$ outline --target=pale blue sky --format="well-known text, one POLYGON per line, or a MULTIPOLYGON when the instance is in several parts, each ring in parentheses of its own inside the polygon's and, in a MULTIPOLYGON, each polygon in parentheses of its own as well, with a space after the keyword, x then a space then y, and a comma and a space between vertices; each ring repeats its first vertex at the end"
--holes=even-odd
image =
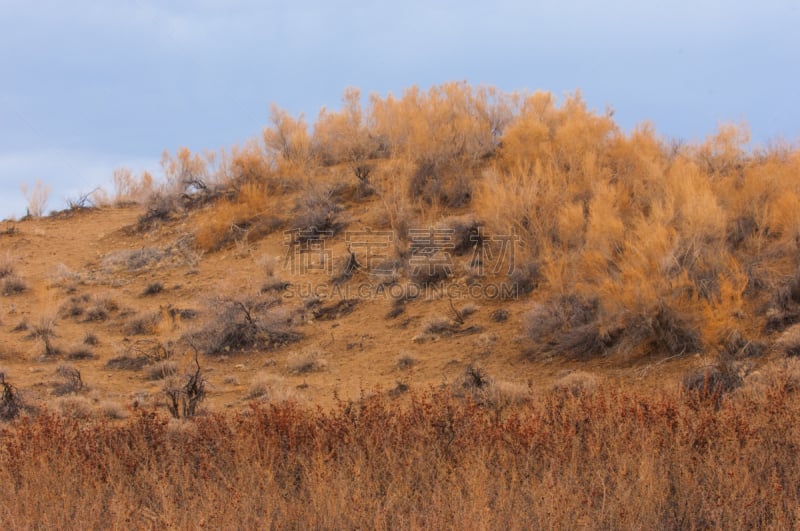
POLYGON ((407 2, 252 2, 248 0, 184 2, 23 1, 0 0, 0 217, 24 214, 25 204, 19 184, 40 179, 53 187, 49 208, 62 208, 64 198, 109 182, 114 167, 157 170, 161 151, 187 145, 193 149, 225 147, 255 135, 266 125, 271 101, 313 121, 321 106, 337 107, 344 87, 357 86, 364 92, 397 93, 414 84, 424 88, 453 79, 494 85, 505 90, 542 89, 562 95, 580 88, 590 106, 600 111, 610 104, 620 125, 626 129, 650 119, 662 135, 694 140, 713 132, 721 122, 746 121, 757 144, 777 138, 800 140, 800 7, 789 1, 622 1, 594 2, 570 0, 474 2, 411 1, 407 2))

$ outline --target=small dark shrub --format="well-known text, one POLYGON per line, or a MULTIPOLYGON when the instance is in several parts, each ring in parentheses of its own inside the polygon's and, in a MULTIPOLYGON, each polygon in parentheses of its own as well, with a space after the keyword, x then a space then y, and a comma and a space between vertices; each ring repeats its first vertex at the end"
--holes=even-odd
POLYGON ((509 318, 509 314, 508 310, 502 309, 497 309, 490 314, 490 317, 493 322, 505 322, 509 318))
POLYGON ((106 363, 106 368, 113 369, 138 371, 150 363, 150 359, 146 356, 139 356, 121 355, 123 356, 118 356, 111 359, 106 363))
POLYGON ((15 386, 8 382, 4 372, 0 372, 0 420, 9 421, 17 417, 23 408, 23 403, 15 386))
POLYGON ((101 322, 107 320, 111 314, 119 310, 119 306, 116 301, 107 297, 100 297, 95 299, 93 304, 86 310, 84 320, 88 322, 92 321, 101 322))
POLYGON ((652 347, 657 351, 665 351, 671 355, 682 355, 698 352, 702 346, 699 331, 685 318, 676 311, 668 306, 661 304, 647 325, 651 336, 652 347))
POLYGON ((290 287, 291 283, 287 281, 275 278, 271 278, 262 285, 260 292, 263 294, 274 292, 280 292, 284 291, 290 287))
POLYGON ((83 348, 78 347, 71 350, 67 353, 66 358, 72 361, 77 361, 94 359, 97 357, 89 349, 83 348))
POLYGON ((93 334, 89 333, 84 338, 83 343, 86 345, 91 346, 95 346, 99 344, 99 341, 97 337, 93 334))
POLYGON ((60 309, 60 314, 65 317, 78 318, 84 315, 86 311, 86 306, 90 299, 88 293, 83 295, 70 297, 69 301, 60 309))
POLYGON ((393 319, 404 313, 406 310, 406 300, 403 298, 397 298, 393 300, 390 310, 387 313, 385 317, 388 319, 393 319))
POLYGON ((28 289, 28 285, 22 278, 15 274, 12 274, 3 279, 2 290, 2 294, 6 296, 23 293, 28 289))
POLYGON ((353 312, 359 303, 359 299, 344 299, 325 305, 321 305, 316 307, 311 310, 311 313, 314 319, 322 321, 338 319, 353 312))
POLYGON ((150 296, 158 294, 164 291, 164 285, 160 282, 154 282, 147 285, 142 295, 145 296, 150 296))
POLYGON ((409 355, 401 355, 397 361, 397 365, 398 369, 405 370, 409 369, 418 363, 416 359, 409 355))
POLYGON ((473 365, 469 365, 462 376, 461 386, 467 390, 475 390, 482 389, 491 385, 491 379, 485 371, 481 368, 473 365))
POLYGON ((504 289, 500 291, 504 298, 509 299, 515 299, 521 297, 530 293, 538 287, 541 276, 540 269, 537 263, 529 263, 517 266, 508 276, 504 283, 504 289))

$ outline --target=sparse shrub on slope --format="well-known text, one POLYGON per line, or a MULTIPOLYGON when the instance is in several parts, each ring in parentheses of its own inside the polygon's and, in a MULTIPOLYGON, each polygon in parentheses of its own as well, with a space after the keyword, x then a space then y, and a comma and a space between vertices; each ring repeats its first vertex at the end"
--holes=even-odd
POLYGON ((271 350, 296 341, 302 337, 300 333, 294 330, 292 322, 275 306, 281 302, 277 298, 248 298, 224 299, 215 303, 214 309, 204 328, 189 334, 189 339, 206 355, 222 355, 245 351, 271 350))

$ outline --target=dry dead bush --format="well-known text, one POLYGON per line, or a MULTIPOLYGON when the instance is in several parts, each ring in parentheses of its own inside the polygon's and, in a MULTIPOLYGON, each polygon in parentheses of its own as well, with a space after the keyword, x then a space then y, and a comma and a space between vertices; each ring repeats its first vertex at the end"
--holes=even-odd
POLYGON ((23 278, 16 274, 12 274, 5 276, 2 280, 2 295, 7 296, 19 294, 23 293, 28 290, 28 284, 23 278))
POLYGON ((86 385, 82 378, 81 372, 74 366, 65 364, 58 367, 55 373, 60 380, 53 388, 53 394, 60 396, 71 394, 77 394, 87 389, 86 385))
POLYGON ((157 333, 160 324, 162 320, 162 316, 161 312, 154 312, 143 316, 134 318, 128 321, 122 328, 123 333, 127 335, 152 335, 157 333))
POLYGON ((327 370, 328 363, 321 351, 313 349, 291 352, 287 357, 287 370, 292 374, 305 374, 327 370))
POLYGON ((297 239, 302 240, 313 239, 335 235, 344 228, 345 224, 341 213, 343 208, 336 200, 334 190, 328 186, 317 184, 312 184, 305 189, 297 200, 294 209, 295 216, 291 223, 291 228, 298 232, 297 239))
POLYGON ((83 317, 86 313, 88 304, 91 300, 91 296, 88 294, 84 294, 71 296, 65 304, 63 304, 59 310, 59 314, 61 317, 77 319, 83 317))
POLYGON ((206 396, 206 385, 207 381, 203 373, 197 357, 197 350, 195 353, 194 368, 187 373, 182 379, 172 377, 166 380, 164 386, 163 391, 167 401, 167 408, 171 414, 175 419, 195 417, 198 414, 200 405, 206 396))
POLYGON ((280 299, 261 297, 245 297, 234 299, 223 299, 213 303, 212 312, 204 326, 188 334, 187 338, 194 342, 203 353, 209 355, 222 355, 245 351, 272 350, 299 340, 302 336, 285 317, 279 313, 275 307, 280 303, 280 299))
POLYGON ((1 389, 0 402, 0 420, 7 421, 13 420, 22 412, 24 405, 16 387, 8 381, 6 371, 0 370, 0 385, 1 389))
POLYGON ((156 282, 149 283, 146 287, 144 291, 142 292, 142 296, 150 296, 158 294, 164 291, 164 287, 163 283, 159 281, 154 281, 156 282))
POLYGON ((109 295, 101 295, 93 297, 91 305, 86 310, 84 314, 84 319, 87 323, 92 321, 101 322, 105 321, 110 318, 111 315, 117 312, 120 308, 118 302, 109 295))

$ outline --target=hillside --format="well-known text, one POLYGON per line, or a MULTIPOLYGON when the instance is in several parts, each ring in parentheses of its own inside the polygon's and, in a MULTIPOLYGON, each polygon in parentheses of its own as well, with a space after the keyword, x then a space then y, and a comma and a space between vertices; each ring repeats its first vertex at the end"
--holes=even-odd
POLYGON ((488 376, 494 393, 510 401, 556 385, 594 386, 597 382, 676 387, 690 374, 720 374, 738 386, 742 375, 795 354, 800 344, 799 254, 800 154, 788 145, 748 151, 746 129, 728 126, 700 145, 664 141, 647 124, 626 135, 614 124, 612 112, 594 114, 576 94, 560 104, 550 93, 505 94, 491 88, 452 83, 423 92, 412 88, 398 98, 373 96, 366 107, 358 90, 346 91, 340 111, 323 110, 312 127, 276 107, 261 137, 219 153, 163 155, 164 182, 121 168, 115 175, 116 188, 61 213, 0 224, 0 345, 5 375, 30 403, 124 415, 131 407, 162 407, 199 364, 208 387, 204 408, 241 410, 254 400, 294 400, 327 406, 379 390, 399 397, 409 388, 460 384, 464 378, 488 376))

